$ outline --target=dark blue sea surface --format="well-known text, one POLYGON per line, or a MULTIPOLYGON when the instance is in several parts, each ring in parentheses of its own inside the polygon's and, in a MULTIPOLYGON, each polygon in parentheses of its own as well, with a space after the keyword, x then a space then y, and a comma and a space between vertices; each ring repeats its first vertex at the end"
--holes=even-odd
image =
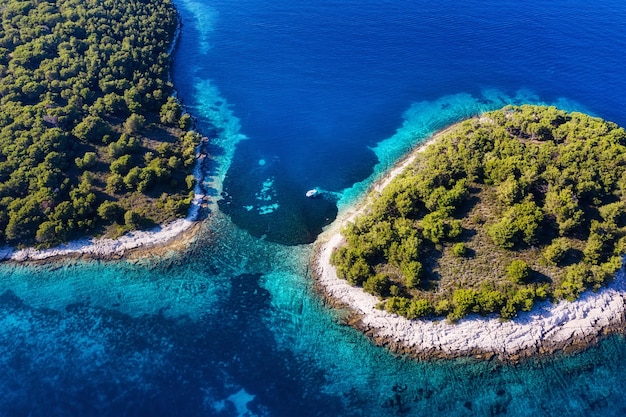
POLYGON ((171 74, 179 96, 197 121, 197 127, 211 139, 214 164, 206 182, 224 198, 204 223, 199 239, 186 253, 142 261, 97 262, 71 260, 38 266, 0 265, 0 416, 517 416, 622 416, 626 414, 626 339, 618 334, 579 354, 560 354, 509 365, 471 359, 419 361, 395 356, 341 322, 342 312, 325 307, 313 287, 308 264, 316 235, 340 213, 361 198, 371 184, 402 155, 444 126, 480 112, 513 103, 542 103, 587 112, 626 126, 626 3, 620 0, 528 2, 356 0, 174 0, 184 23, 171 74), (313 187, 321 191, 320 199, 307 199, 304 193, 313 187))
MULTIPOLYGON (((195 51, 182 47, 177 58, 176 75, 177 85, 200 79, 219 89, 219 101, 226 100, 241 125, 241 132, 251 140, 239 143, 223 188, 229 195, 221 207, 238 226, 248 229, 252 235, 287 244, 312 242, 322 226, 335 216, 332 205, 312 204, 303 197, 306 190, 316 187, 338 193, 371 175, 380 156, 370 149, 391 136, 403 125, 412 139, 400 151, 438 128, 474 113, 516 102, 542 102, 590 112, 619 123, 626 121, 623 109, 626 80, 623 76, 626 45, 623 26, 625 5, 618 1, 589 2, 560 0, 546 4, 529 4, 517 1, 483 2, 367 1, 292 1, 226 0, 204 1, 180 0, 179 5, 187 23, 185 36, 197 39, 195 51), (199 21, 200 29, 189 27, 199 21)), ((184 91, 181 96, 202 107, 212 99, 205 93, 184 91)))

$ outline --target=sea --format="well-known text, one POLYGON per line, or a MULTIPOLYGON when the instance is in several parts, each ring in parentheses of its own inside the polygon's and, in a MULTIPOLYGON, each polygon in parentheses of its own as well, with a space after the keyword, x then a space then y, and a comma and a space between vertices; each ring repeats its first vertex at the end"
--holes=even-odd
POLYGON ((33 265, 0 264, 0 416, 221 416, 228 417, 277 416, 626 416, 626 339, 616 334, 581 352, 533 358, 514 365, 468 358, 449 360, 416 360, 391 353, 344 323, 345 312, 327 307, 315 289, 309 264, 315 239, 325 228, 361 199, 373 182, 406 153, 435 132, 464 118, 509 104, 538 103, 586 112, 626 126, 626 4, 623 0, 481 1, 327 0, 174 0, 182 20, 182 30, 172 63, 172 79, 178 95, 195 120, 197 129, 210 139, 211 166, 204 181, 219 202, 208 215, 196 242, 186 251, 143 260, 96 261, 69 260, 33 265), (305 198, 306 191, 318 189, 318 199, 305 198))

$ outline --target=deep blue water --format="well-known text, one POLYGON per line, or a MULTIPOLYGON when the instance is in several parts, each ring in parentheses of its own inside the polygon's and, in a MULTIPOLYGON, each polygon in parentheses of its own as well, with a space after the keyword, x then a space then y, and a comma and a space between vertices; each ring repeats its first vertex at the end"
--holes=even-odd
POLYGON ((396 357, 341 322, 340 314, 324 306, 312 287, 307 263, 314 239, 324 225, 361 196, 376 177, 421 140, 446 125, 485 110, 522 102, 555 104, 569 110, 583 110, 626 126, 626 54, 626 4, 619 0, 534 2, 504 1, 347 1, 175 0, 184 24, 172 75, 178 94, 198 121, 198 129, 211 138, 215 167, 207 182, 225 198, 207 220, 198 242, 186 254, 140 262, 102 262, 70 261, 35 267, 0 265, 0 416, 395 416, 399 415, 620 416, 626 414, 626 339, 617 335, 582 353, 531 360, 515 366, 471 360, 417 361, 396 357), (323 199, 305 199, 304 192, 314 186, 323 191, 323 199))
MULTIPOLYGON (((202 33, 193 33, 188 24, 187 36, 203 39, 190 64, 185 51, 180 52, 177 70, 215 84, 241 123, 241 132, 252 139, 239 145, 223 188, 232 196, 221 206, 236 222, 254 235, 289 244, 312 241, 325 219, 335 217, 331 207, 321 204, 312 208, 302 195, 313 186, 338 192, 371 175, 378 156, 369 149, 394 134, 405 121, 421 135, 472 113, 516 101, 514 97, 522 88, 535 97, 521 97, 521 101, 557 102, 563 98, 571 102, 568 107, 579 108, 618 122, 626 122, 623 111, 626 82, 623 76, 625 41, 623 25, 625 7, 618 0, 595 3, 563 0, 540 5, 514 1, 489 2, 359 1, 295 1, 223 0, 197 2, 187 0, 179 2, 203 22, 202 33), (271 203, 257 200, 266 180, 272 180, 271 203), (403 115, 417 102, 428 108, 419 114, 403 115), (258 208, 279 204, 277 211, 259 215, 258 208)), ((184 93, 185 97, 206 105, 206 95, 184 93)))

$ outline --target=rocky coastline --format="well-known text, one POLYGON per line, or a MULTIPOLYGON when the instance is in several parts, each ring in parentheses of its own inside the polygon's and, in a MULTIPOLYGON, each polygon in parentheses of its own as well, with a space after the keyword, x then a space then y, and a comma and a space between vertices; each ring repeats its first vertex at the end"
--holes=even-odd
MULTIPOLYGON (((150 256, 156 253, 163 253, 169 250, 183 249, 194 241, 202 219, 211 210, 210 206, 216 204, 215 198, 211 198, 210 187, 207 182, 210 168, 209 141, 205 136, 196 149, 196 163, 193 173, 196 180, 193 199, 190 208, 186 217, 156 227, 150 230, 140 230, 129 232, 116 239, 95 237, 76 240, 54 247, 46 249, 27 248, 19 249, 8 246, 0 247, 0 262, 39 262, 67 258, 76 258, 85 257, 91 259, 109 260, 118 259, 131 254, 135 257, 150 256)), ((168 53, 171 58, 177 47, 183 28, 182 21, 178 15, 177 24, 168 53)), ((167 77, 171 80, 171 70, 167 77)))
MULTIPOLYGON (((556 304, 547 301, 535 306, 532 311, 520 314, 511 321, 503 321, 495 317, 469 316, 454 324, 441 320, 437 321, 421 319, 411 320, 377 309, 378 298, 369 294, 339 278, 330 262, 331 253, 344 242, 340 231, 343 225, 354 220, 357 215, 367 208, 370 197, 366 197, 359 205, 340 214, 337 219, 317 240, 312 261, 312 268, 318 290, 329 306, 347 310, 348 314, 341 321, 363 332, 375 343, 397 353, 421 359, 472 357, 489 360, 494 359, 507 362, 515 362, 525 358, 562 352, 568 353, 581 350, 609 335, 626 330, 625 308, 626 290, 626 273, 623 268, 616 275, 612 283, 596 293, 588 292, 574 302, 561 301, 556 304)), ((400 162, 372 187, 372 192, 379 192, 413 160, 416 155, 440 135, 435 135, 400 162)))
POLYGON ((209 172, 210 158, 207 150, 209 143, 208 138, 203 138, 197 149, 197 160, 193 175, 196 179, 193 199, 187 217, 144 231, 140 230, 129 232, 116 239, 106 238, 85 238, 47 249, 24 248, 18 249, 7 246, 0 248, 0 262, 36 262, 49 261, 64 258, 78 258, 82 257, 105 260, 118 259, 131 254, 135 257, 150 256, 156 252, 162 253, 170 249, 182 249, 194 241, 202 220, 216 203, 215 198, 211 198, 210 187, 206 181, 209 172))

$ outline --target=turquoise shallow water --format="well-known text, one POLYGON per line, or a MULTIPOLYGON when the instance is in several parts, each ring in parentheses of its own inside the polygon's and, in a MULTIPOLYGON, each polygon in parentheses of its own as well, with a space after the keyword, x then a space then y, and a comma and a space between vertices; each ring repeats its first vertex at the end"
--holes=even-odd
POLYGON ((326 415, 357 416, 449 414, 536 416, 623 415, 626 394, 621 383, 626 355, 626 340, 617 335, 583 353, 527 361, 515 366, 471 360, 417 361, 397 357, 370 343, 361 333, 340 324, 336 313, 323 306, 311 288, 305 260, 310 253, 310 247, 287 247, 261 242, 233 226, 228 218, 218 214, 208 221, 201 241, 185 255, 158 262, 101 264, 70 261, 50 267, 28 268, 3 265, 0 338, 2 376, 0 409, 6 415, 114 415, 319 416, 326 415))
POLYGON ((172 74, 178 91, 203 133, 211 138, 214 165, 206 181, 225 198, 205 223, 198 242, 187 253, 137 262, 69 261, 33 267, 0 264, 0 416, 411 416, 434 415, 459 416, 622 416, 626 411, 626 391, 622 383, 626 360, 626 340, 616 335, 582 353, 537 359, 513 366, 473 360, 417 361, 396 357, 340 322, 341 313, 325 308, 312 287, 308 265, 314 237, 335 215, 356 202, 374 180, 403 154, 433 132, 468 116, 509 103, 536 102, 590 112, 626 125, 624 87, 625 6, 615 0, 593 4, 559 1, 530 7, 506 1, 497 4, 442 2, 437 3, 388 1, 371 3, 315 1, 265 1, 177 0, 184 24, 172 74), (325 198, 314 203, 303 196, 313 186, 323 190, 325 198))

